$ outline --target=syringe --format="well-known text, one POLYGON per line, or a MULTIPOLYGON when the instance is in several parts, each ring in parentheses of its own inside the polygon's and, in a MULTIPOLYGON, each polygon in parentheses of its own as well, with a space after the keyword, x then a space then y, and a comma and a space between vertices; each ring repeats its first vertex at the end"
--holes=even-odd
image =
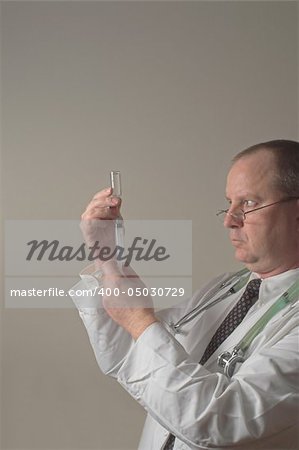
MULTIPOLYGON (((111 171, 110 174, 110 180, 112 191, 113 189, 112 195, 116 197, 121 198, 122 194, 121 183, 121 178, 120 171, 111 171)), ((124 231, 123 219, 121 217, 117 217, 115 221, 115 237, 116 245, 120 247, 124 248, 125 244, 124 239, 125 232, 124 231)))

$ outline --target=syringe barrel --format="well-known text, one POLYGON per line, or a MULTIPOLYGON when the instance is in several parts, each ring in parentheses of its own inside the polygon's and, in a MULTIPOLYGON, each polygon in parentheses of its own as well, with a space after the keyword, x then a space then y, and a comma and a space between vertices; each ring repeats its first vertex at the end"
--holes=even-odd
POLYGON ((121 184, 121 176, 120 171, 112 171, 111 170, 110 175, 111 186, 113 190, 113 196, 120 197, 121 197, 122 193, 121 184))

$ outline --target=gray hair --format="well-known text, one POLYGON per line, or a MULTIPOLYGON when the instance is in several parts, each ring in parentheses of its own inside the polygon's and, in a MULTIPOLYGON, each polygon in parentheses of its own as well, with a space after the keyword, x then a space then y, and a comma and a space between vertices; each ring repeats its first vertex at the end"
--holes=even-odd
POLYGON ((238 153, 233 159, 233 164, 242 158, 265 150, 271 153, 275 157, 276 173, 274 183, 275 183, 275 187, 288 196, 293 197, 299 197, 299 142, 296 141, 282 140, 274 140, 257 144, 250 147, 238 153))

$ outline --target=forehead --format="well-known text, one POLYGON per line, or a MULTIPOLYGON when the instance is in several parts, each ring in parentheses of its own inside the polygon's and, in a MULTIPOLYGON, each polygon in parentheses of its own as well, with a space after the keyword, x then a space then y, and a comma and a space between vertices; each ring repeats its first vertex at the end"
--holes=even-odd
POLYGON ((275 190, 274 181, 276 166, 274 156, 268 152, 262 150, 256 153, 242 157, 232 165, 227 178, 227 195, 238 195, 243 196, 249 194, 253 194, 259 197, 270 196, 275 190))

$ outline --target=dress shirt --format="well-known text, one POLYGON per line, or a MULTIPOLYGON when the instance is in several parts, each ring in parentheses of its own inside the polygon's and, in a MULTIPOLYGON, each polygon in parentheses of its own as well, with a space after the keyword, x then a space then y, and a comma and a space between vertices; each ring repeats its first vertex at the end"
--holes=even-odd
MULTIPOLYGON (((176 321, 200 303, 227 275, 218 277, 194 294, 189 301, 161 311, 157 314, 160 321, 149 326, 135 342, 128 333, 111 320, 102 307, 100 298, 85 298, 81 296, 72 296, 85 326, 98 363, 103 372, 115 378, 146 410, 148 414, 138 450, 162 450, 170 432, 176 436, 174 450, 237 449, 243 450, 276 449, 298 449, 298 335, 299 313, 298 302, 291 308, 287 307, 275 315, 260 334, 254 340, 247 351, 245 363, 238 365, 231 379, 227 378, 217 364, 217 356, 224 351, 231 351, 262 315, 299 277, 299 268, 263 280, 258 300, 238 326, 203 366, 198 363, 206 347, 217 328, 242 295, 244 288, 204 312, 185 326, 181 334, 173 335, 168 324, 176 321)), ((83 289, 86 282, 82 279, 73 289, 83 289)), ((253 272, 249 279, 258 278, 253 272)))

